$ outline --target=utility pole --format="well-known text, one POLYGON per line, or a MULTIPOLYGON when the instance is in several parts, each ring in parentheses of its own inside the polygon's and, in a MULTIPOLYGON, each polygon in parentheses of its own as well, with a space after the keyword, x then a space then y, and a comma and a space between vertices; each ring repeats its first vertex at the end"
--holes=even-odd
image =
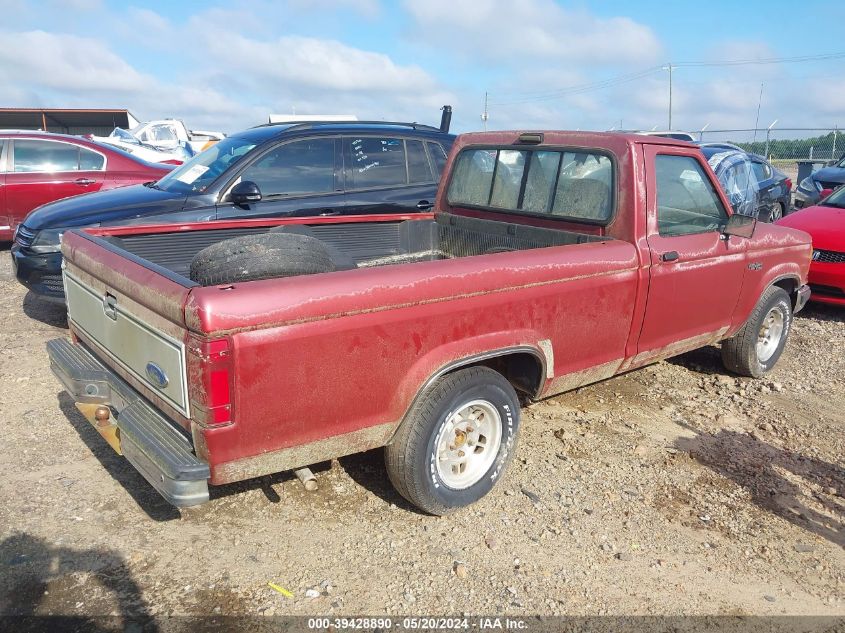
POLYGON ((764 83, 761 81, 760 93, 758 103, 757 113, 755 121, 755 126, 752 144, 756 141, 756 135, 759 122, 760 109, 761 107, 763 92, 764 83))
POLYGON ((668 123, 668 130, 672 130, 672 107, 673 89, 672 80, 673 66, 671 62, 666 66, 661 68, 669 71, 669 100, 668 123))
POLYGON ((489 117, 488 106, 488 94, 485 90, 484 99, 484 108, 482 113, 481 118, 483 122, 483 128, 486 133, 487 129, 487 122, 489 117))

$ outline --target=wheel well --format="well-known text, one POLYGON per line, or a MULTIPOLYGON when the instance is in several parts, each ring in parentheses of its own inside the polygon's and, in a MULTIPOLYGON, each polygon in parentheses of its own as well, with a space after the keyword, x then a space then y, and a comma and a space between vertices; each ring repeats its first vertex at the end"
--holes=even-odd
POLYGON ((542 386, 545 369, 540 359, 534 354, 527 352, 513 352, 472 362, 450 369, 448 373, 456 370, 474 366, 483 366, 491 368, 504 376, 518 392, 522 392, 532 398, 537 396, 542 386))
POLYGON ((796 280, 792 278, 784 278, 776 281, 773 285, 782 288, 790 297, 794 309, 797 299, 797 292, 798 284, 796 280))

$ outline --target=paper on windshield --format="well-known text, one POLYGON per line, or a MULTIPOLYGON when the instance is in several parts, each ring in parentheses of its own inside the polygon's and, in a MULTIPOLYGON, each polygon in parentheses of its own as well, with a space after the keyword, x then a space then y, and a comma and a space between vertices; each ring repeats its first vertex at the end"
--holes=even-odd
POLYGON ((183 173, 177 176, 176 179, 186 184, 191 184, 206 172, 207 172, 209 168, 203 165, 194 165, 183 173))

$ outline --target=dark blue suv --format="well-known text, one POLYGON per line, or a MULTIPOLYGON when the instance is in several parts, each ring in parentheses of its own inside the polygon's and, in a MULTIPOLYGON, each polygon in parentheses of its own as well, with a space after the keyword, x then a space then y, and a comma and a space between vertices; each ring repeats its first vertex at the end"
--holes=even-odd
POLYGON ((69 198, 44 205, 31 212, 19 227, 11 251, 17 279, 35 293, 61 302, 64 298, 61 277, 60 235, 64 230, 74 227, 139 223, 174 223, 243 218, 420 212, 433 207, 439 178, 455 137, 448 133, 450 108, 446 107, 440 128, 416 124, 377 122, 319 122, 263 125, 229 136, 166 175, 160 181, 69 198))

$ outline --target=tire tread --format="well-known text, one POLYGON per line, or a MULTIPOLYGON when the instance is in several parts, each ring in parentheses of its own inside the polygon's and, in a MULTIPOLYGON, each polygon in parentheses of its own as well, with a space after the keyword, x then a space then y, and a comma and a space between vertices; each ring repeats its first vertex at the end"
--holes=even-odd
MULTIPOLYGON (((758 378, 764 373, 759 370, 759 364, 756 358, 756 341, 761 320, 769 309, 769 305, 777 297, 784 296, 789 303, 789 296, 783 289, 777 286, 770 286, 763 293, 755 306, 746 322, 734 336, 723 341, 721 349, 721 353, 723 364, 727 370, 740 375, 758 378)), ((784 332, 784 340, 788 333, 784 332)))
MULTIPOLYGON (((455 509, 439 502, 424 491, 415 477, 413 472, 414 458, 417 452, 425 449, 427 440, 425 423, 442 407, 444 401, 457 390, 462 391, 478 377, 507 386, 512 392, 513 388, 499 372, 484 366, 473 366, 447 374, 437 379, 415 402, 396 432, 391 443, 385 447, 385 463, 389 478, 393 486, 402 497, 426 512, 436 515, 447 514, 455 509)), ((513 391, 515 401, 517 395, 513 391)))

